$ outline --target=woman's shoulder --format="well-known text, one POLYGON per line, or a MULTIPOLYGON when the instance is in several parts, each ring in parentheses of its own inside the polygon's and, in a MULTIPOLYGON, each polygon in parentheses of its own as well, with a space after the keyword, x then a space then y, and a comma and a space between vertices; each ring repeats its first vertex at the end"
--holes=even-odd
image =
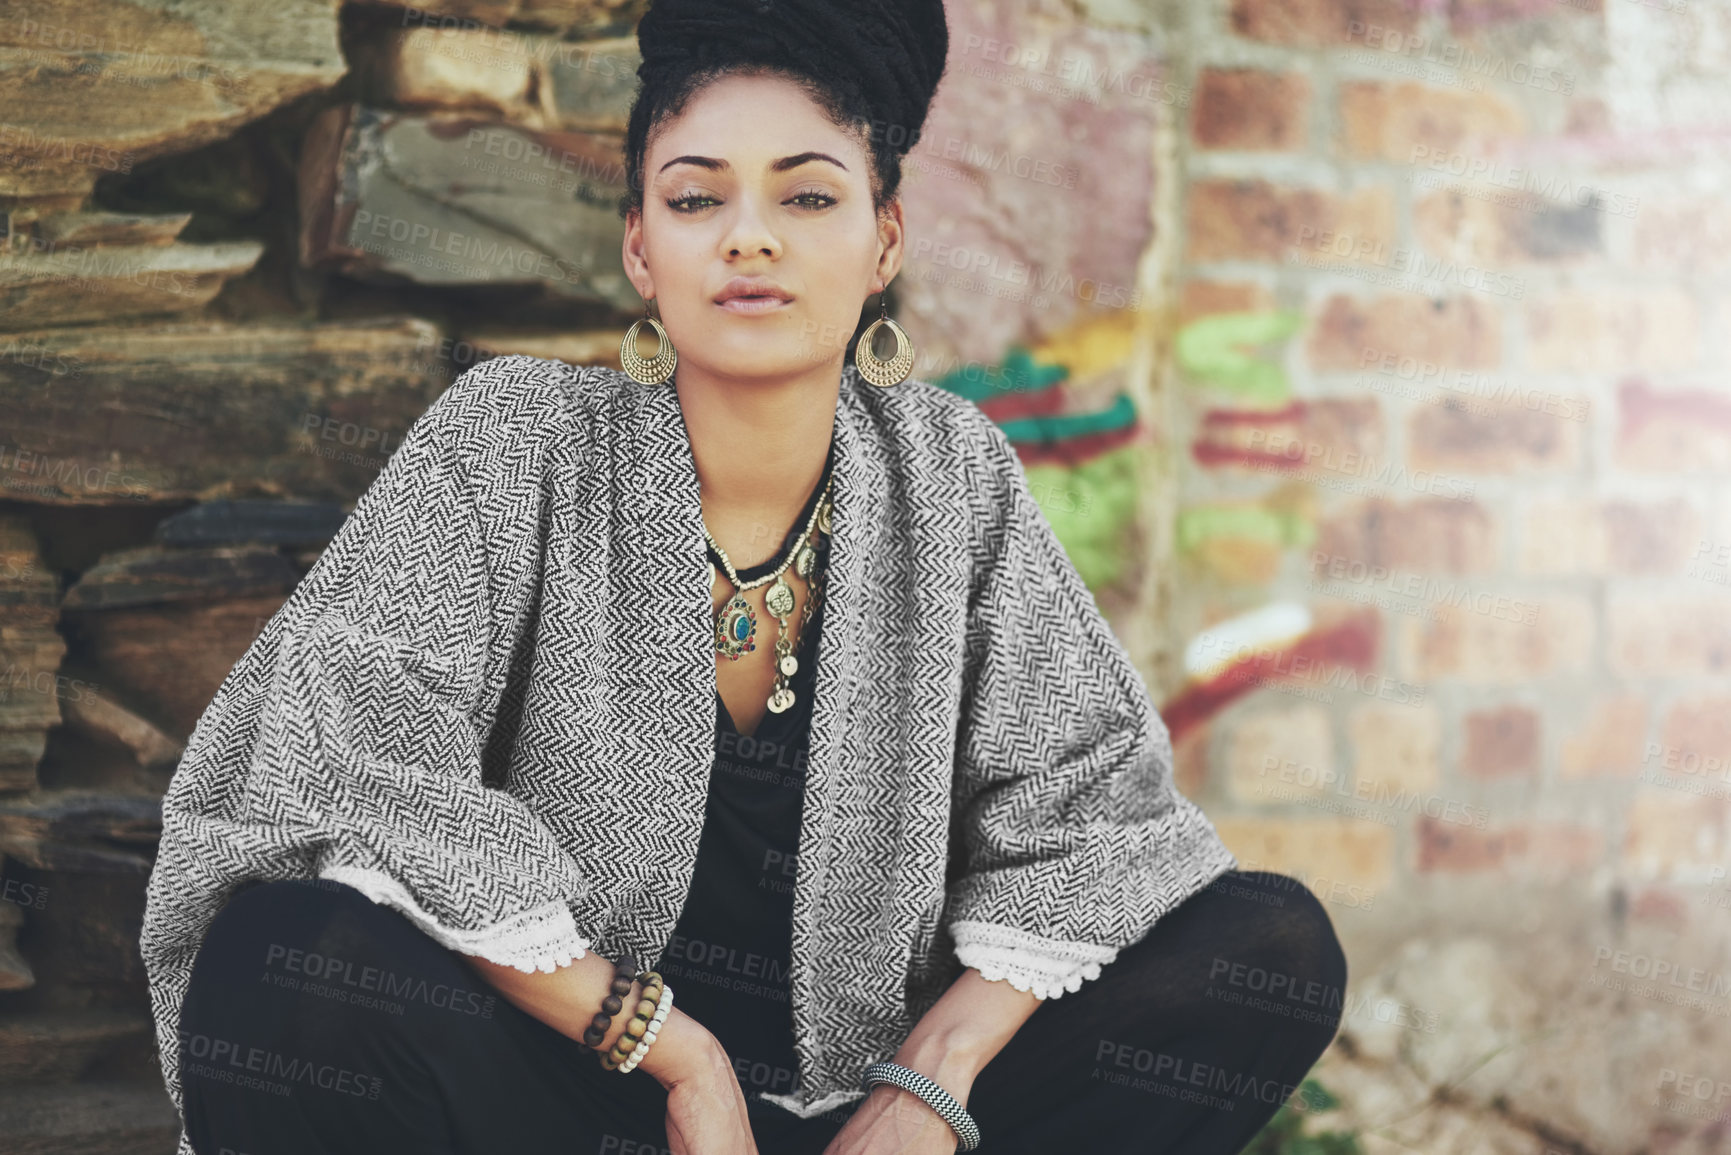
POLYGON ((431 407, 447 422, 469 428, 498 428, 508 424, 541 429, 552 427, 565 436, 592 427, 596 406, 610 384, 602 376, 609 371, 599 366, 575 366, 560 360, 510 353, 485 360, 464 371, 431 407), (564 423, 582 427, 577 429, 557 428, 564 423))
POLYGON ((893 387, 882 389, 864 383, 852 390, 870 416, 870 422, 905 472, 912 474, 953 476, 968 488, 970 499, 991 499, 1010 485, 1021 464, 1002 428, 973 401, 922 378, 911 377, 893 387))

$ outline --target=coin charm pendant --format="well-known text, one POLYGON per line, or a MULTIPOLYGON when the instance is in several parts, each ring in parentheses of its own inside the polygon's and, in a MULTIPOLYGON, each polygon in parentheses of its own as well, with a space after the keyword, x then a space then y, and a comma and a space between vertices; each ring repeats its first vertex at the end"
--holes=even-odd
POLYGON ((817 519, 817 526, 819 530, 827 535, 832 534, 831 523, 831 502, 826 499, 819 507, 817 519))
POLYGON ((791 613, 795 606, 794 595, 784 576, 779 576, 766 594, 766 609, 780 619, 791 613))
POLYGON ((795 694, 790 690, 784 687, 771 694, 767 704, 770 711, 778 714, 784 712, 794 704, 795 694))
POLYGON ((715 642, 717 654, 730 660, 737 661, 741 655, 755 650, 756 616, 752 607, 737 590, 724 605, 716 621, 715 642))
POLYGON ((809 544, 802 544, 796 556, 793 569, 801 578, 809 578, 815 567, 816 561, 816 553, 809 544))
POLYGON ((786 676, 791 677, 798 672, 798 660, 791 652, 781 657, 778 664, 779 672, 786 676))

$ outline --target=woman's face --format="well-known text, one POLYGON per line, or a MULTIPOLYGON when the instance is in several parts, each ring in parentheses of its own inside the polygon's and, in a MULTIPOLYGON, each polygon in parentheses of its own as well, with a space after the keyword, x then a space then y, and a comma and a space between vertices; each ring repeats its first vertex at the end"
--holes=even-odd
POLYGON ((858 138, 836 126, 800 87, 781 77, 728 76, 706 86, 649 142, 644 160, 644 213, 627 217, 624 257, 626 271, 646 300, 653 298, 678 354, 681 374, 690 366, 703 376, 746 380, 837 373, 866 298, 883 288, 899 269, 902 254, 901 205, 892 201, 889 220, 880 220, 872 205, 868 153, 858 138), (728 283, 736 277, 765 277, 788 295, 786 300, 720 302, 728 283))

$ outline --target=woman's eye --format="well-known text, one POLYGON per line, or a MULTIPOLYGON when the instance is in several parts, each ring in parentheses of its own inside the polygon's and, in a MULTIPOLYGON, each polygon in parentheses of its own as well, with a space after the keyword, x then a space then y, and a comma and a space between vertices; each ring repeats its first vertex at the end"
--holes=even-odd
POLYGON ((713 198, 694 193, 690 193, 678 198, 666 200, 668 207, 674 211, 688 213, 697 211, 701 207, 707 207, 696 202, 708 202, 715 203, 713 198))
MULTIPOLYGON (((666 200, 666 204, 674 211, 684 213, 693 213, 721 202, 715 198, 704 194, 689 193, 679 197, 666 200)), ((794 195, 787 203, 795 203, 805 208, 814 209, 823 209, 837 203, 837 198, 821 191, 809 190, 794 195)))

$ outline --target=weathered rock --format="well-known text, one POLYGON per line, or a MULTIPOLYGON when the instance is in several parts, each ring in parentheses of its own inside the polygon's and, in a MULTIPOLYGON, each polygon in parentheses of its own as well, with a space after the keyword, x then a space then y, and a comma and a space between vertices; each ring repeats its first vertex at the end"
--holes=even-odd
POLYGON ((89 860, 72 868, 38 868, 25 865, 20 877, 46 891, 47 900, 40 909, 32 909, 18 943, 37 975, 39 988, 84 987, 112 993, 106 997, 117 998, 121 993, 136 995, 147 977, 138 943, 144 908, 148 873, 120 860, 128 852, 116 850, 112 861, 89 860))
POLYGON ((0 23, 0 108, 7 110, 0 128, 0 198, 57 196, 81 200, 103 173, 127 173, 143 159, 189 149, 217 138, 299 96, 333 85, 346 72, 337 37, 337 0, 197 0, 168 8, 135 0, 112 0, 95 6, 80 0, 41 0, 0 23))
POLYGON ((465 332, 461 340, 474 349, 477 361, 497 356, 517 354, 560 360, 573 365, 603 365, 619 369, 621 341, 624 335, 624 329, 516 332, 499 330, 465 332))
POLYGON ((184 750, 184 744, 132 710, 101 686, 93 686, 62 700, 62 710, 66 725, 96 739, 125 748, 145 770, 172 771, 184 750))
POLYGON ((146 729, 127 730, 147 745, 155 764, 179 752, 174 746, 189 733, 228 671, 301 580, 304 572, 286 555, 268 546, 239 545, 178 549, 150 546, 118 551, 87 570, 65 596, 63 632, 101 675, 102 685, 79 689, 97 715, 124 727, 124 718, 101 706, 102 698, 125 703, 146 729))
POLYGON ((372 105, 424 111, 467 111, 536 129, 624 134, 635 94, 640 57, 635 36, 578 42, 525 33, 410 27, 390 29, 368 44, 355 65, 363 76, 361 91, 372 105))
POLYGON ((172 1155, 179 1132, 179 1118, 160 1080, 153 1083, 88 1083, 53 1086, 6 1087, 0 1090, 0 1135, 5 1135, 7 1155, 172 1155))
POLYGON ((20 798, 0 801, 0 852, 38 870, 66 870, 125 873, 148 873, 150 854, 161 834, 161 803, 158 797, 81 791, 46 791, 20 798))
POLYGON ((102 687, 177 739, 187 738, 230 670, 289 595, 282 592, 69 615, 65 629, 84 657, 102 673, 102 687))
POLYGON ((251 543, 293 546, 322 545, 334 536, 347 516, 340 504, 252 501, 214 501, 194 506, 159 523, 154 538, 163 545, 180 547, 251 543))
POLYGON ((205 602, 221 598, 251 597, 292 591, 299 578, 286 558, 272 547, 241 545, 178 549, 155 546, 138 547, 110 554, 85 572, 67 592, 62 605, 63 612, 106 610, 179 602, 205 602))
POLYGON ((106 1050, 153 1034, 152 1018, 144 1012, 102 1008, 39 1010, 0 1017, 0 1086, 78 1080, 106 1050))
POLYGON ((472 29, 482 26, 502 27, 509 23, 582 32, 617 26, 634 26, 646 8, 647 0, 433 0, 429 4, 395 5, 404 9, 403 26, 472 29))
MULTIPOLYGON (((33 789, 37 783, 36 769, 46 750, 46 730, 53 722, 46 722, 37 727, 11 728, 0 729, 0 795, 33 789)), ((0 701, 0 717, 4 716, 5 701, 0 701)))
POLYGON ((86 211, 56 215, 36 220, 31 226, 29 243, 31 248, 53 250, 69 245, 167 245, 173 242, 191 219, 192 213, 154 214, 135 214, 98 211, 86 211))
POLYGON ((210 302, 228 280, 251 269, 265 249, 255 240, 206 245, 183 244, 126 246, 65 243, 19 253, 0 261, 0 329, 10 330, 192 311, 210 302))
POLYGON ((208 322, 38 330, 0 337, 0 351, 10 341, 38 351, 30 360, 0 356, 0 393, 7 397, 7 444, 0 445, 0 497, 60 505, 287 495, 318 501, 350 502, 370 484, 412 424, 448 384, 426 371, 439 331, 423 320, 395 317, 357 322, 242 324, 208 322))
POLYGON ((23 889, 23 885, 8 876, 3 884, 7 887, 9 897, 0 903, 0 992, 25 990, 35 985, 35 976, 29 964, 18 950, 16 941, 19 929, 24 920, 23 901, 35 897, 33 888, 28 892, 23 889))
POLYGON ((62 686, 57 673, 66 652, 65 640, 56 629, 60 582, 43 557, 35 534, 24 517, 0 514, 0 794, 35 787, 37 766, 45 750, 47 730, 61 720, 62 686))
POLYGON ((623 311, 641 308, 641 299, 619 264, 624 225, 615 207, 626 188, 621 140, 613 134, 536 130, 467 116, 396 113, 347 104, 324 110, 308 131, 299 174, 302 261, 362 279, 443 286, 538 285, 559 296, 602 303, 623 311))

